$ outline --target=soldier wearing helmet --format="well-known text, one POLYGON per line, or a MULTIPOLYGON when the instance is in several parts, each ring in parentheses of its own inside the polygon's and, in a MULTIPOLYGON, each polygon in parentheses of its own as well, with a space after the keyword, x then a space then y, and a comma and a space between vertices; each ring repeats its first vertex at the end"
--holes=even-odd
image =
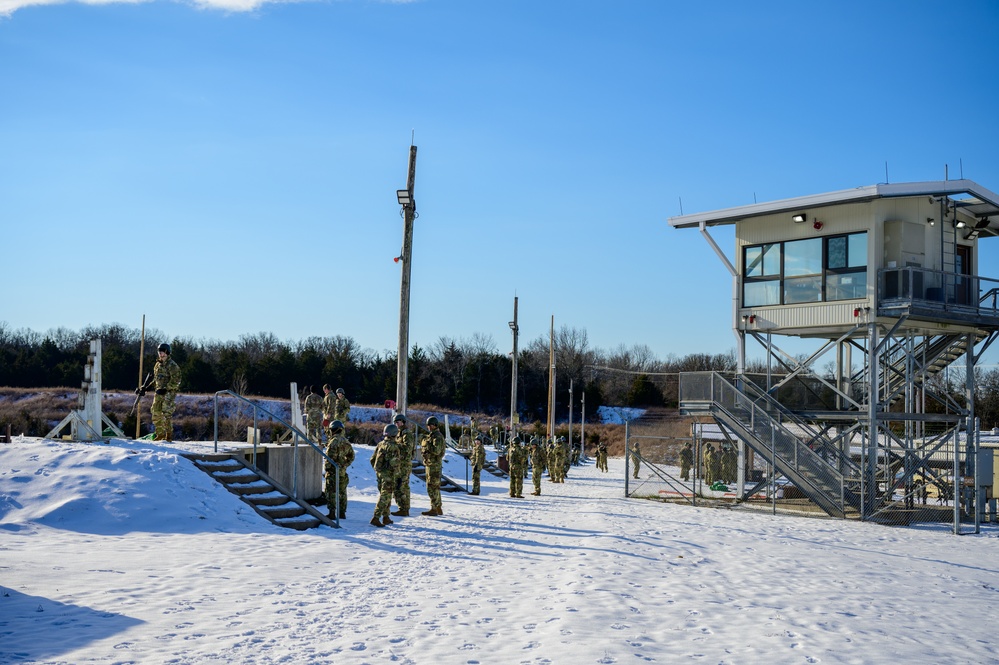
POLYGON ((511 440, 507 454, 509 462, 509 491, 510 497, 517 498, 524 498, 522 493, 523 489, 523 482, 527 459, 527 454, 519 436, 514 436, 511 440))
POLYGON ((371 459, 372 466, 376 473, 379 492, 378 500, 370 524, 377 527, 383 527, 393 523, 389 516, 389 511, 396 480, 400 458, 399 450, 396 440, 399 431, 395 423, 384 426, 383 433, 383 438, 377 445, 371 459))
POLYGON ((393 421, 398 430, 396 438, 400 456, 400 462, 393 494, 394 499, 398 509, 390 514, 398 516, 409 516, 411 501, 410 476, 412 471, 412 462, 415 456, 415 439, 408 427, 406 415, 399 413, 394 416, 393 421))
POLYGON ((471 495, 480 495, 480 475, 486 461, 486 455, 483 438, 483 434, 479 433, 475 437, 473 442, 469 461, 472 467, 472 486, 471 495))
POLYGON ((353 447, 344 434, 344 424, 338 420, 332 420, 327 430, 327 436, 326 455, 334 462, 336 466, 328 461, 325 462, 325 494, 328 510, 328 516, 332 518, 338 515, 340 519, 346 518, 347 496, 347 487, 349 483, 348 467, 354 462, 355 454, 353 447))
POLYGON ((431 415, 426 421, 428 432, 422 437, 420 442, 422 455, 426 471, 427 490, 431 505, 429 511, 423 511, 422 514, 428 516, 443 516, 440 488, 440 482, 446 446, 444 436, 440 431, 438 419, 431 415))
POLYGON ((335 392, 335 399, 333 404, 332 417, 345 423, 349 422, 350 403, 347 399, 343 388, 337 388, 335 392))
POLYGON ((161 343, 157 349, 158 359, 154 367, 151 381, 145 385, 136 389, 136 393, 141 397, 147 390, 154 389, 155 393, 151 408, 151 414, 155 432, 155 440, 172 441, 173 432, 172 423, 172 415, 175 410, 176 395, 181 383, 181 371, 179 365, 171 358, 171 346, 166 343, 161 343))
POLYGON ((314 386, 310 385, 304 389, 305 396, 303 405, 305 410, 307 434, 312 441, 318 444, 322 444, 322 400, 315 391, 314 386))

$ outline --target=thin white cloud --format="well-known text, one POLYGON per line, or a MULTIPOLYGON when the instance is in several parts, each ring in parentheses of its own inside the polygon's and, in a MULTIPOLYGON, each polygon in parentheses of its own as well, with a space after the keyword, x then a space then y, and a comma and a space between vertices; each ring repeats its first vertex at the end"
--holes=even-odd
MULTIPOLYGON (((0 17, 9 17, 16 11, 27 7, 64 4, 72 2, 89 5, 128 4, 140 4, 156 0, 0 0, 0 17)), ((253 11, 266 4, 286 4, 292 2, 305 2, 311 0, 187 0, 187 3, 202 9, 214 9, 229 12, 248 12, 253 11)), ((407 4, 419 0, 375 0, 388 4, 407 4)))

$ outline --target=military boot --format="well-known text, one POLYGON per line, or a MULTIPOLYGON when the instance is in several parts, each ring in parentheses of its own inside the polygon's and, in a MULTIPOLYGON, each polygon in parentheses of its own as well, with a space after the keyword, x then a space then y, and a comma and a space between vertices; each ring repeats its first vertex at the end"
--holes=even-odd
POLYGON ((394 524, 394 522, 390 519, 388 515, 384 515, 382 519, 382 525, 385 526, 392 524, 394 524))
POLYGON ((373 517, 370 522, 371 525, 377 527, 381 528, 385 526, 379 521, 377 517, 373 517))
POLYGON ((409 516, 409 510, 407 509, 405 510, 400 508, 396 511, 391 512, 392 515, 401 516, 409 516))
POLYGON ((339 514, 339 519, 345 519, 346 517, 345 511, 340 511, 339 514))

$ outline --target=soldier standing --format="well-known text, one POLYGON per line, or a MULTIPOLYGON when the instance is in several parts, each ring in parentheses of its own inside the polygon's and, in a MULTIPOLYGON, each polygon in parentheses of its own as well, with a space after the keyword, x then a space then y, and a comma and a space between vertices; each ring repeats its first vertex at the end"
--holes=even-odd
POLYGON ((510 497, 517 498, 524 498, 522 493, 523 489, 523 485, 524 473, 526 465, 526 451, 519 437, 516 436, 511 439, 508 451, 508 455, 510 460, 509 473, 509 487, 510 497))
POLYGON ((333 418, 345 423, 349 422, 350 403, 345 396, 343 388, 336 388, 335 398, 333 406, 333 418))
POLYGON ((475 495, 480 495, 480 475, 486 460, 486 454, 482 434, 476 435, 472 447, 472 451, 470 457, 470 461, 472 468, 472 489, 470 494, 475 495))
POLYGON ((316 443, 322 443, 322 437, 323 403, 322 399, 315 393, 314 386, 310 385, 306 388, 306 396, 304 400, 304 408, 306 416, 307 434, 310 439, 316 443))
POLYGON ((154 367, 152 378, 147 384, 136 389, 135 393, 141 397, 150 389, 154 389, 155 393, 151 408, 151 417, 155 433, 155 440, 160 440, 172 442, 173 431, 172 424, 172 415, 175 410, 176 394, 181 382, 181 371, 179 365, 172 359, 170 345, 162 342, 157 349, 158 359, 154 367))
POLYGON ((534 487, 533 495, 537 496, 541 496, 541 479, 545 463, 545 451, 541 446, 538 437, 536 436, 531 439, 530 446, 530 459, 532 467, 532 479, 534 487))
POLYGON ((389 516, 389 511, 396 482, 400 455, 396 437, 398 433, 398 427, 391 423, 383 428, 383 438, 377 445, 370 462, 376 473, 379 491, 379 495, 374 514, 369 524, 378 527, 383 527, 393 523, 389 516))
POLYGON ((324 384, 323 389, 324 395, 322 399, 322 409, 323 427, 328 429, 331 422, 336 419, 333 414, 334 410, 335 395, 332 390, 329 384, 324 384))
POLYGON ((398 429, 397 442, 400 453, 400 461, 396 483, 394 490, 394 499, 399 509, 390 513, 397 516, 409 516, 411 501, 410 478, 412 470, 412 462, 415 455, 415 439, 412 432, 408 429, 406 415, 399 413, 394 418, 394 423, 398 429))
POLYGON ((425 465, 427 490, 431 505, 430 509, 421 513, 427 516, 443 516, 440 488, 440 481, 446 446, 443 434, 439 430, 439 421, 435 416, 429 416, 426 422, 428 433, 422 437, 420 444, 422 457, 425 465))
POLYGON ((635 479, 639 478, 639 474, 641 463, 641 453, 640 442, 636 441, 632 444, 631 458, 633 469, 633 478, 635 479))
POLYGON ((692 444, 688 440, 684 445, 679 454, 681 476, 684 481, 689 481, 690 473, 693 462, 693 455, 692 444))
POLYGON ((606 443, 598 439, 596 454, 596 462, 598 470, 604 472, 608 472, 608 468, 607 464, 608 460, 608 453, 606 443))
POLYGON ((706 444, 704 450, 703 456, 704 466, 704 482, 709 486, 714 483, 716 479, 715 474, 716 466, 714 449, 710 444, 706 444))
POLYGON ((722 454, 721 461, 721 479, 727 483, 734 483, 737 477, 738 457, 733 445, 729 445, 722 454))
POLYGON ((337 466, 325 461, 326 481, 325 494, 328 510, 328 516, 332 518, 338 513, 340 519, 346 518, 347 496, 347 488, 349 481, 348 468, 355 458, 354 448, 344 435, 344 424, 338 420, 334 420, 330 423, 327 433, 326 455, 335 462, 337 466), (334 483, 334 474, 338 474, 338 494, 333 496, 337 489, 334 483))

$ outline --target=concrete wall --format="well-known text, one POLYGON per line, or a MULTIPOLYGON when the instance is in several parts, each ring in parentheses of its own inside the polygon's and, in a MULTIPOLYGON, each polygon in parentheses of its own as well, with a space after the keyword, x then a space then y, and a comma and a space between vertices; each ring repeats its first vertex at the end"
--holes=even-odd
MULTIPOLYGON (((295 489, 295 447, 291 445, 265 444, 258 447, 258 465, 272 478, 290 491, 295 489)), ((306 500, 316 499, 322 496, 324 459, 318 452, 306 444, 298 444, 297 456, 298 473, 297 478, 298 498, 306 500)), ((252 452, 246 456, 251 457, 252 452)))

